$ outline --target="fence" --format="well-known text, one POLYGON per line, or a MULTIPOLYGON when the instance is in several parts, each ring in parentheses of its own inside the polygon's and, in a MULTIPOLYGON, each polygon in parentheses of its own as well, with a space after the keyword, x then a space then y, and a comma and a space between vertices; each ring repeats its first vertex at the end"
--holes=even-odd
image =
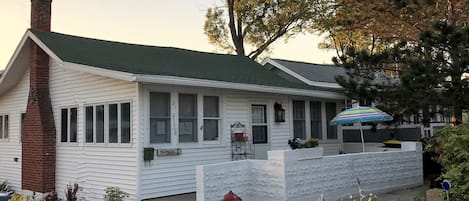
POLYGON ((197 190, 197 201, 220 201, 225 193, 231 190, 240 196, 245 201, 255 201, 259 200, 274 201, 317 201, 322 193, 326 200, 336 200, 357 193, 357 177, 360 181, 362 189, 366 192, 385 192, 410 187, 418 186, 423 184, 422 158, 422 145, 417 142, 402 142, 402 149, 397 151, 360 153, 329 156, 322 156, 322 148, 268 151, 268 160, 248 160, 228 162, 209 165, 197 166, 196 170, 197 190))

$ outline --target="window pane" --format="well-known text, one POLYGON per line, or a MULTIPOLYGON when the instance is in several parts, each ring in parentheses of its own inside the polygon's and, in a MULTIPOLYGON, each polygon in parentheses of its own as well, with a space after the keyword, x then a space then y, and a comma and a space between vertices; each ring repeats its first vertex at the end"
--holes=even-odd
POLYGON ((70 111, 70 142, 77 142, 77 112, 77 108, 71 108, 70 111))
POLYGON ((266 106, 264 105, 252 105, 252 123, 267 123, 266 118, 266 106))
POLYGON ((304 120, 305 118, 305 102, 303 101, 293 101, 293 119, 296 120, 304 120))
POLYGON ((0 138, 3 138, 3 127, 4 123, 3 120, 3 116, 0 116, 0 138))
POLYGON ((305 102, 303 101, 293 101, 293 115, 294 125, 293 123, 294 131, 294 135, 293 133, 294 138, 296 138, 305 139, 306 137, 305 115, 305 102))
POLYGON ((68 140, 67 141, 68 124, 68 109, 62 109, 61 112, 61 142, 67 142, 68 140))
POLYGON ((88 143, 92 143, 93 141, 93 122, 94 124, 93 117, 93 106, 89 106, 85 108, 85 113, 86 129, 85 127, 86 133, 86 142, 88 143))
POLYGON ((4 131, 4 138, 8 138, 9 130, 9 120, 8 115, 5 115, 4 118, 5 123, 4 128, 5 126, 4 131))
POLYGON ((131 129, 130 118, 131 120, 130 111, 130 103, 125 103, 121 104, 121 143, 130 143, 130 138, 131 134, 130 133, 131 129))
POLYGON ((197 96, 192 94, 180 94, 179 97, 179 142, 197 142, 197 96))
POLYGON ((118 141, 118 108, 117 104, 110 104, 109 107, 109 143, 117 143, 118 141))
POLYGON ((254 126, 252 127, 253 131, 253 142, 254 144, 261 143, 267 143, 267 126, 254 126))
POLYGON ((150 93, 150 116, 155 117, 169 117, 170 111, 170 94, 168 93, 152 93, 154 92, 150 93))
MULTIPOLYGON (((337 110, 336 103, 326 103, 326 116, 327 122, 330 122, 335 116, 337 112, 337 110)), ((327 130, 327 138, 330 139, 337 139, 337 130, 335 126, 330 126, 328 123, 327 130)))
POLYGON ((315 138, 322 139, 322 133, 321 114, 321 102, 317 102, 313 101, 311 102, 310 103, 310 108, 311 126, 311 137, 315 138))
MULTIPOLYGON (((150 96, 150 143, 170 143, 170 93, 151 93, 150 96)), ((129 141, 130 139, 130 124, 129 126, 129 141)), ((129 116, 130 114, 130 104, 129 106, 129 116)), ((130 122, 130 115, 129 120, 130 122)))
POLYGON ((215 96, 204 96, 204 117, 219 117, 219 97, 215 96))
POLYGON ((104 105, 99 105, 95 107, 96 113, 96 143, 104 143, 104 105))
POLYGON ((150 143, 170 143, 170 120, 168 119, 150 118, 150 143))
POLYGON ((294 138, 306 139, 306 134, 305 121, 303 120, 294 120, 294 138))
POLYGON ((179 142, 197 142, 197 120, 191 119, 179 119, 179 142))
POLYGON ((186 94, 180 94, 179 97, 179 114, 180 118, 195 117, 196 117, 197 113, 197 97, 196 95, 186 94))
POLYGON ((219 121, 214 119, 205 119, 204 122, 204 130, 203 128, 204 134, 204 141, 211 141, 218 140, 219 126, 219 121))
POLYGON ((21 116, 21 125, 19 126, 21 126, 20 141, 21 142, 22 142, 22 138, 24 130, 24 123, 25 117, 25 113, 22 113, 21 116))

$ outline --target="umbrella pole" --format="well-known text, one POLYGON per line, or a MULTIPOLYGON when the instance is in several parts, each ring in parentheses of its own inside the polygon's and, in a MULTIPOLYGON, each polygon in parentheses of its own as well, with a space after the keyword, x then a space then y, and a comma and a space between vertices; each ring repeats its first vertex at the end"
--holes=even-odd
POLYGON ((362 143, 362 151, 365 152, 365 147, 364 138, 362 126, 361 122, 359 122, 360 126, 361 139, 362 143))

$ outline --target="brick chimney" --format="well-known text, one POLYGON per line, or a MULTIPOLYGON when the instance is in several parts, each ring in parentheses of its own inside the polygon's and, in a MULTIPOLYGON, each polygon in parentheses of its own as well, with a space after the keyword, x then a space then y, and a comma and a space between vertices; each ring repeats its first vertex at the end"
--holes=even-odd
MULTIPOLYGON (((49 91, 49 56, 35 43, 31 41, 30 52, 30 88, 27 106, 23 128, 22 151, 22 189, 43 193, 55 191, 56 140, 56 133, 49 91)), ((31 0, 31 29, 38 31, 49 32, 51 21, 51 4, 52 0, 31 0)))

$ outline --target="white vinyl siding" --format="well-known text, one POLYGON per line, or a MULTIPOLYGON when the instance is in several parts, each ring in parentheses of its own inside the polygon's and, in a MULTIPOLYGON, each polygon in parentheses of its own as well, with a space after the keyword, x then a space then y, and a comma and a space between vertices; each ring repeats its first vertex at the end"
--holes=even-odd
MULTIPOLYGON (((137 138, 137 94, 138 84, 109 78, 62 68, 62 64, 51 59, 50 80, 50 92, 56 126, 56 128, 60 128, 61 106, 70 105, 76 105, 78 109, 78 128, 77 142, 73 145, 66 145, 59 142, 56 148, 56 192, 64 192, 66 185, 77 181, 82 189, 79 194, 80 199, 94 201, 103 199, 105 187, 118 186, 124 191, 130 194, 129 200, 137 200, 137 189, 138 155, 136 143, 137 138), (130 102, 130 117, 130 135, 123 137, 127 131, 122 132, 120 143, 109 143, 107 134, 109 130, 108 122, 109 114, 105 112, 103 125, 105 135, 101 138, 107 143, 88 143, 95 141, 96 132, 94 123, 88 123, 97 121, 101 114, 96 115, 95 106, 103 105, 106 111, 109 104, 118 104, 123 105, 130 102), (129 137, 131 140, 123 140, 129 137)), ((125 125, 121 119, 121 128, 129 130, 125 125)), ((60 133, 57 133, 57 139, 60 139, 60 133)), ((63 194, 58 195, 63 198, 63 194)))
MULTIPOLYGON (((0 111, 4 114, 8 114, 8 131, 8 139, 0 139, 0 154, 0 165, 0 181, 8 181, 13 190, 17 191, 21 191, 21 163, 22 153, 21 134, 22 126, 21 122, 22 112, 26 112, 26 107, 29 91, 29 70, 26 70, 17 85, 8 92, 0 96, 0 111), (17 157, 17 161, 13 160, 17 157)), ((26 61, 25 65, 27 65, 26 61)))

